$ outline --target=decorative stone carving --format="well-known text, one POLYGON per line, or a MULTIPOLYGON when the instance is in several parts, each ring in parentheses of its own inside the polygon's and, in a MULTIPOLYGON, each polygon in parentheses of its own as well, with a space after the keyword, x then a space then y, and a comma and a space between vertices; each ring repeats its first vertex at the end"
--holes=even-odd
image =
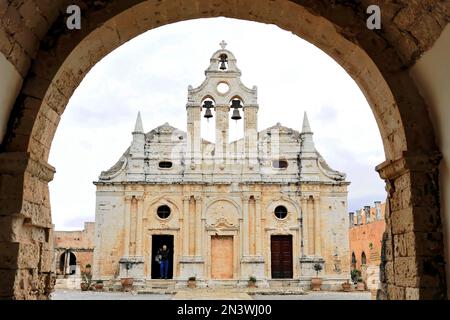
POLYGON ((239 216, 237 211, 234 205, 227 201, 222 200, 213 203, 207 210, 207 219, 206 217, 207 226, 211 228, 226 229, 237 229, 239 224, 238 220, 239 216))

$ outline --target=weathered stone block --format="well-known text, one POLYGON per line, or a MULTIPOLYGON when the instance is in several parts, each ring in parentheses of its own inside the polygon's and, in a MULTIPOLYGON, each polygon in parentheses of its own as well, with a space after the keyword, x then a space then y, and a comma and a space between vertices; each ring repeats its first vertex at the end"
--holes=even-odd
POLYGON ((394 253, 395 257, 411 257, 416 255, 415 244, 415 237, 413 232, 408 232, 408 233, 397 235, 394 236, 394 253))
POLYGON ((419 284, 419 267, 417 262, 416 257, 399 257, 395 259, 394 264, 395 280, 395 284, 405 287, 417 287, 419 284))
POLYGON ((420 289, 418 288, 406 288, 405 291, 405 296, 407 300, 419 300, 420 298, 420 289))
POLYGON ((388 299, 391 300, 404 300, 405 298, 405 288, 396 286, 394 285, 388 285, 387 289, 388 299))

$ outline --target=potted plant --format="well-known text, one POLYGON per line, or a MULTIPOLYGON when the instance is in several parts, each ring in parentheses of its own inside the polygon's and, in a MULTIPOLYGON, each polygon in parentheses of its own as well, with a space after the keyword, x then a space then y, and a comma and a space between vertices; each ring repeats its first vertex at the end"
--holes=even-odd
POLYGON ((102 291, 104 287, 103 281, 101 280, 97 280, 95 284, 95 289, 98 291, 102 291))
POLYGON ((127 276, 122 278, 121 279, 121 284, 123 288, 124 291, 130 291, 132 288, 134 280, 133 277, 128 277, 128 271, 131 267, 131 263, 129 262, 128 261, 125 265, 126 271, 127 276))
POLYGON ((91 286, 92 282, 92 275, 89 273, 83 272, 81 275, 82 277, 80 285, 81 290, 84 291, 88 291, 91 286))
POLYGON ((256 288, 256 282, 257 280, 255 276, 250 276, 248 282, 248 287, 254 288, 255 286, 256 288))
POLYGON ((85 267, 85 272, 87 273, 91 273, 91 264, 86 264, 85 267))
POLYGON ((359 278, 361 278, 361 271, 357 269, 353 269, 351 272, 351 278, 353 283, 355 284, 357 283, 359 278))
POLYGON ((323 279, 318 277, 319 273, 322 269, 322 265, 318 263, 316 263, 313 267, 316 272, 316 277, 313 277, 311 280, 312 290, 315 291, 319 291, 321 290, 322 280, 323 279))
POLYGON ((196 287, 196 277, 194 276, 190 277, 188 279, 188 287, 191 288, 191 289, 196 287))
POLYGON ((347 280, 346 282, 342 283, 342 287, 344 292, 350 292, 351 290, 351 285, 349 281, 347 280))

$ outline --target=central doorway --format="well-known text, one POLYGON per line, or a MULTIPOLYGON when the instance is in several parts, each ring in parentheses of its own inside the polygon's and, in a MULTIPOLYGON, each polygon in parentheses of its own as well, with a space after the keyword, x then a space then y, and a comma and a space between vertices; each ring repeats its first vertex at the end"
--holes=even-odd
POLYGON ((233 279, 233 236, 211 236, 211 279, 233 279))
POLYGON ((271 238, 271 261, 272 279, 293 279, 293 267, 292 244, 292 235, 273 235, 271 238))
POLYGON ((169 251, 168 279, 173 279, 173 260, 174 254, 173 250, 174 246, 174 235, 152 235, 152 244, 151 267, 151 279, 160 279, 160 264, 154 260, 159 249, 164 245, 166 245, 169 251))

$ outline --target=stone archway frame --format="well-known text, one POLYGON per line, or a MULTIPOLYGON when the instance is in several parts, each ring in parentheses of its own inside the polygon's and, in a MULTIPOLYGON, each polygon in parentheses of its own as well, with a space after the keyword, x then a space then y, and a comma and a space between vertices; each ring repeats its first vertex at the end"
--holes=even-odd
MULTIPOLYGON (((302 214, 302 212, 300 206, 293 200, 288 197, 284 196, 278 196, 280 197, 276 197, 272 198, 266 206, 265 210, 263 214, 265 214, 269 215, 269 214, 273 215, 274 213, 275 208, 280 205, 287 205, 293 209, 295 210, 293 211, 288 208, 288 216, 293 213, 293 219, 297 221, 301 218, 302 214)), ((275 220, 278 221, 279 219, 275 220)))
MULTIPOLYGON (((397 47, 387 29, 386 34, 369 31, 365 26, 365 16, 344 5, 334 3, 332 11, 327 9, 324 1, 305 1, 263 0, 256 3, 250 0, 220 1, 197 0, 163 1, 122 0, 109 2, 98 7, 88 8, 81 31, 68 31, 63 27, 64 21, 56 22, 43 41, 26 76, 24 85, 13 109, 5 139, 1 147, 0 164, 3 194, 2 205, 6 221, 11 227, 10 234, 26 234, 29 229, 46 234, 45 240, 36 240, 30 237, 14 240, 10 251, 17 261, 16 268, 7 269, 2 276, 9 282, 1 296, 22 299, 46 298, 52 289, 51 269, 46 267, 51 259, 51 248, 48 241, 52 226, 51 222, 48 183, 53 178, 54 168, 47 163, 52 140, 62 114, 72 93, 93 65, 110 52, 132 38, 146 31, 166 24, 190 19, 222 16, 274 24, 293 33, 317 46, 332 57, 351 75, 365 95, 371 107, 381 133, 387 161, 377 168, 382 178, 387 181, 388 196, 387 225, 384 241, 381 298, 391 299, 446 298, 446 286, 437 181, 440 155, 435 144, 433 130, 425 104, 407 71, 413 60, 408 58, 408 49, 397 47), (39 290, 32 290, 33 279, 39 279, 39 290), (31 259, 27 252, 39 252, 35 259, 31 259), (20 281, 31 285, 23 287, 19 286, 20 281), (27 276, 32 269, 33 277, 27 276)), ((54 3, 60 12, 65 12, 64 1, 54 3)))
POLYGON ((146 204, 144 199, 144 218, 148 219, 150 218, 154 218, 158 221, 162 223, 162 222, 171 223, 171 221, 177 221, 176 225, 179 225, 179 220, 181 219, 182 213, 180 209, 180 204, 176 200, 172 199, 171 195, 165 194, 166 195, 161 195, 153 199, 146 204), (160 205, 167 205, 172 211, 170 215, 167 219, 162 219, 157 216, 156 210, 153 212, 150 210, 155 209, 160 205))

